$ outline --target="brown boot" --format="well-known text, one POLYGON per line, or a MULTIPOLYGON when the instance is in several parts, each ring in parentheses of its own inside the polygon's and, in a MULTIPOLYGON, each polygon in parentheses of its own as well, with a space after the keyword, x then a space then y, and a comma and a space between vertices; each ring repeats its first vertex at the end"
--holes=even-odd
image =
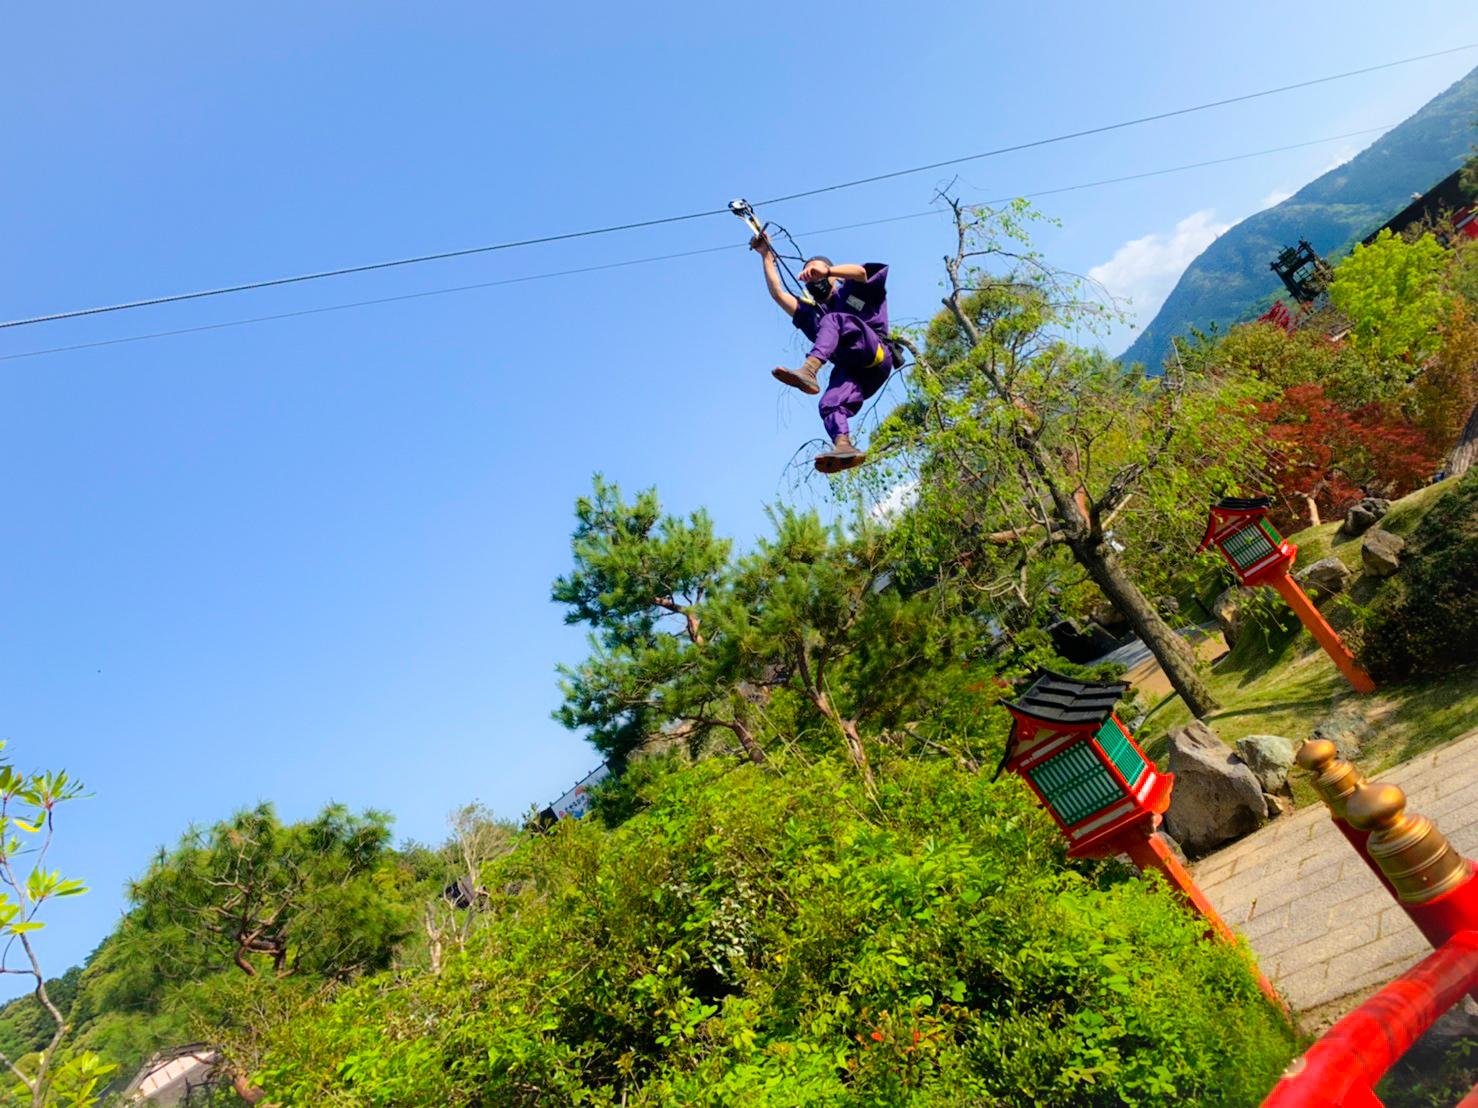
POLYGON ((835 439, 831 450, 815 457, 815 466, 818 472, 830 474, 853 468, 862 464, 865 460, 866 454, 854 446, 848 435, 842 434, 835 439))
POLYGON ((794 387, 809 395, 816 395, 821 391, 817 378, 817 373, 824 363, 817 358, 808 357, 800 369, 792 370, 782 367, 776 367, 771 374, 781 382, 794 387))

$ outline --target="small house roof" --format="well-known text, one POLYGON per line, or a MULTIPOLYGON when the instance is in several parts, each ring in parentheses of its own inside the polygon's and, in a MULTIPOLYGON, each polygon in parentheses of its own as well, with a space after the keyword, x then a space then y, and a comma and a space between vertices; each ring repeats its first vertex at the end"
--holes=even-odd
POLYGON ((1111 713, 1128 686, 1122 683, 1079 682, 1044 669, 1035 674, 1031 685, 1021 697, 1005 705, 1012 713, 1048 723, 1074 727, 1092 726, 1102 723, 1111 713))

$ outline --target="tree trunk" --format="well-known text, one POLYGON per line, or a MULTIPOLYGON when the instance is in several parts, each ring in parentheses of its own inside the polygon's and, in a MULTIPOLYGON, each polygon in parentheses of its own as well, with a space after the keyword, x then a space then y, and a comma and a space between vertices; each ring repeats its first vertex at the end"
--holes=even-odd
POLYGON ((1312 526, 1321 526, 1321 520, 1315 497, 1311 496, 1305 496, 1306 500, 1310 524, 1312 526))
POLYGON ((264 1091, 260 1088, 252 1085, 246 1076, 238 1074, 233 1077, 232 1081, 233 1087, 241 1099, 247 1103, 254 1105, 260 1103, 265 1095, 264 1091))
POLYGON ((1478 460, 1478 404, 1474 405, 1457 443, 1448 456, 1445 467, 1448 477, 1461 476, 1478 460))
POLYGON ((1170 682, 1197 719, 1220 707, 1195 669, 1196 659, 1190 646, 1167 625, 1138 587, 1129 577, 1114 555, 1100 546, 1090 547, 1085 544, 1069 544, 1074 556, 1104 593, 1123 614, 1136 634, 1160 664, 1170 682))
POLYGON ((842 719, 833 715, 846 740, 849 754, 862 775, 865 787, 869 795, 873 795, 875 790, 874 779, 863 743, 857 729, 855 721, 842 719))
POLYGON ((725 724, 734 734, 753 764, 762 765, 766 762, 766 757, 762 748, 747 727, 738 720, 725 724))

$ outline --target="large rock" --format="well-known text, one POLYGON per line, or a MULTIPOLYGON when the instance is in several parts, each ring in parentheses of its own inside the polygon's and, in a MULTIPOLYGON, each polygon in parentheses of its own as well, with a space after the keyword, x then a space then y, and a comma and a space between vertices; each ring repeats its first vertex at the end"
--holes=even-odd
POLYGON ((1245 620, 1247 603, 1254 591, 1236 585, 1222 592, 1213 602, 1211 608, 1212 614, 1220 627, 1228 647, 1234 645, 1245 620))
POLYGON ((1372 731, 1371 723, 1362 710, 1354 705, 1344 705, 1333 710, 1317 723, 1311 737, 1334 742, 1339 757, 1346 760, 1355 760, 1362 752, 1362 744, 1372 731))
POLYGON ((1391 501, 1385 498, 1371 497, 1366 497, 1359 502, 1359 506, 1379 519, 1383 518, 1389 511, 1391 506, 1391 501))
POLYGON ((1343 531, 1349 536, 1358 536, 1369 530, 1389 511, 1391 501, 1381 498, 1364 498, 1348 510, 1342 526, 1343 531))
POLYGON ((1367 534, 1361 544, 1361 552, 1362 564, 1366 573, 1378 577, 1385 577, 1394 574, 1400 567, 1400 553, 1406 544, 1401 537, 1383 529, 1377 529, 1367 534))
POLYGON ((1195 721, 1169 734, 1169 770, 1175 777, 1169 810, 1166 815, 1166 829, 1191 857, 1202 855, 1221 844, 1256 830, 1268 817, 1261 784, 1251 770, 1236 757, 1204 722, 1195 721))
POLYGON ((1366 532, 1378 522, 1377 516, 1358 504, 1349 508, 1342 524, 1342 529, 1348 536, 1357 536, 1366 532))
POLYGON ((1294 575, 1296 581, 1317 601, 1343 592, 1354 575, 1352 570, 1338 557, 1330 556, 1314 562, 1294 575))
POLYGON ((1295 751, 1292 740, 1278 735, 1261 734, 1245 736, 1234 744, 1235 753, 1258 780, 1265 793, 1276 793, 1286 784, 1288 773, 1294 761, 1295 751))

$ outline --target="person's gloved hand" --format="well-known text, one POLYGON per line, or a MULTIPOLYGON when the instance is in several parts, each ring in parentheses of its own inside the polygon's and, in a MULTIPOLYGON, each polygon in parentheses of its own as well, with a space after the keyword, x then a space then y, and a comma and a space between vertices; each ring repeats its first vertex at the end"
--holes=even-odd
POLYGON ((830 265, 818 259, 814 259, 806 264, 799 274, 799 281, 804 284, 825 279, 830 275, 830 265))

